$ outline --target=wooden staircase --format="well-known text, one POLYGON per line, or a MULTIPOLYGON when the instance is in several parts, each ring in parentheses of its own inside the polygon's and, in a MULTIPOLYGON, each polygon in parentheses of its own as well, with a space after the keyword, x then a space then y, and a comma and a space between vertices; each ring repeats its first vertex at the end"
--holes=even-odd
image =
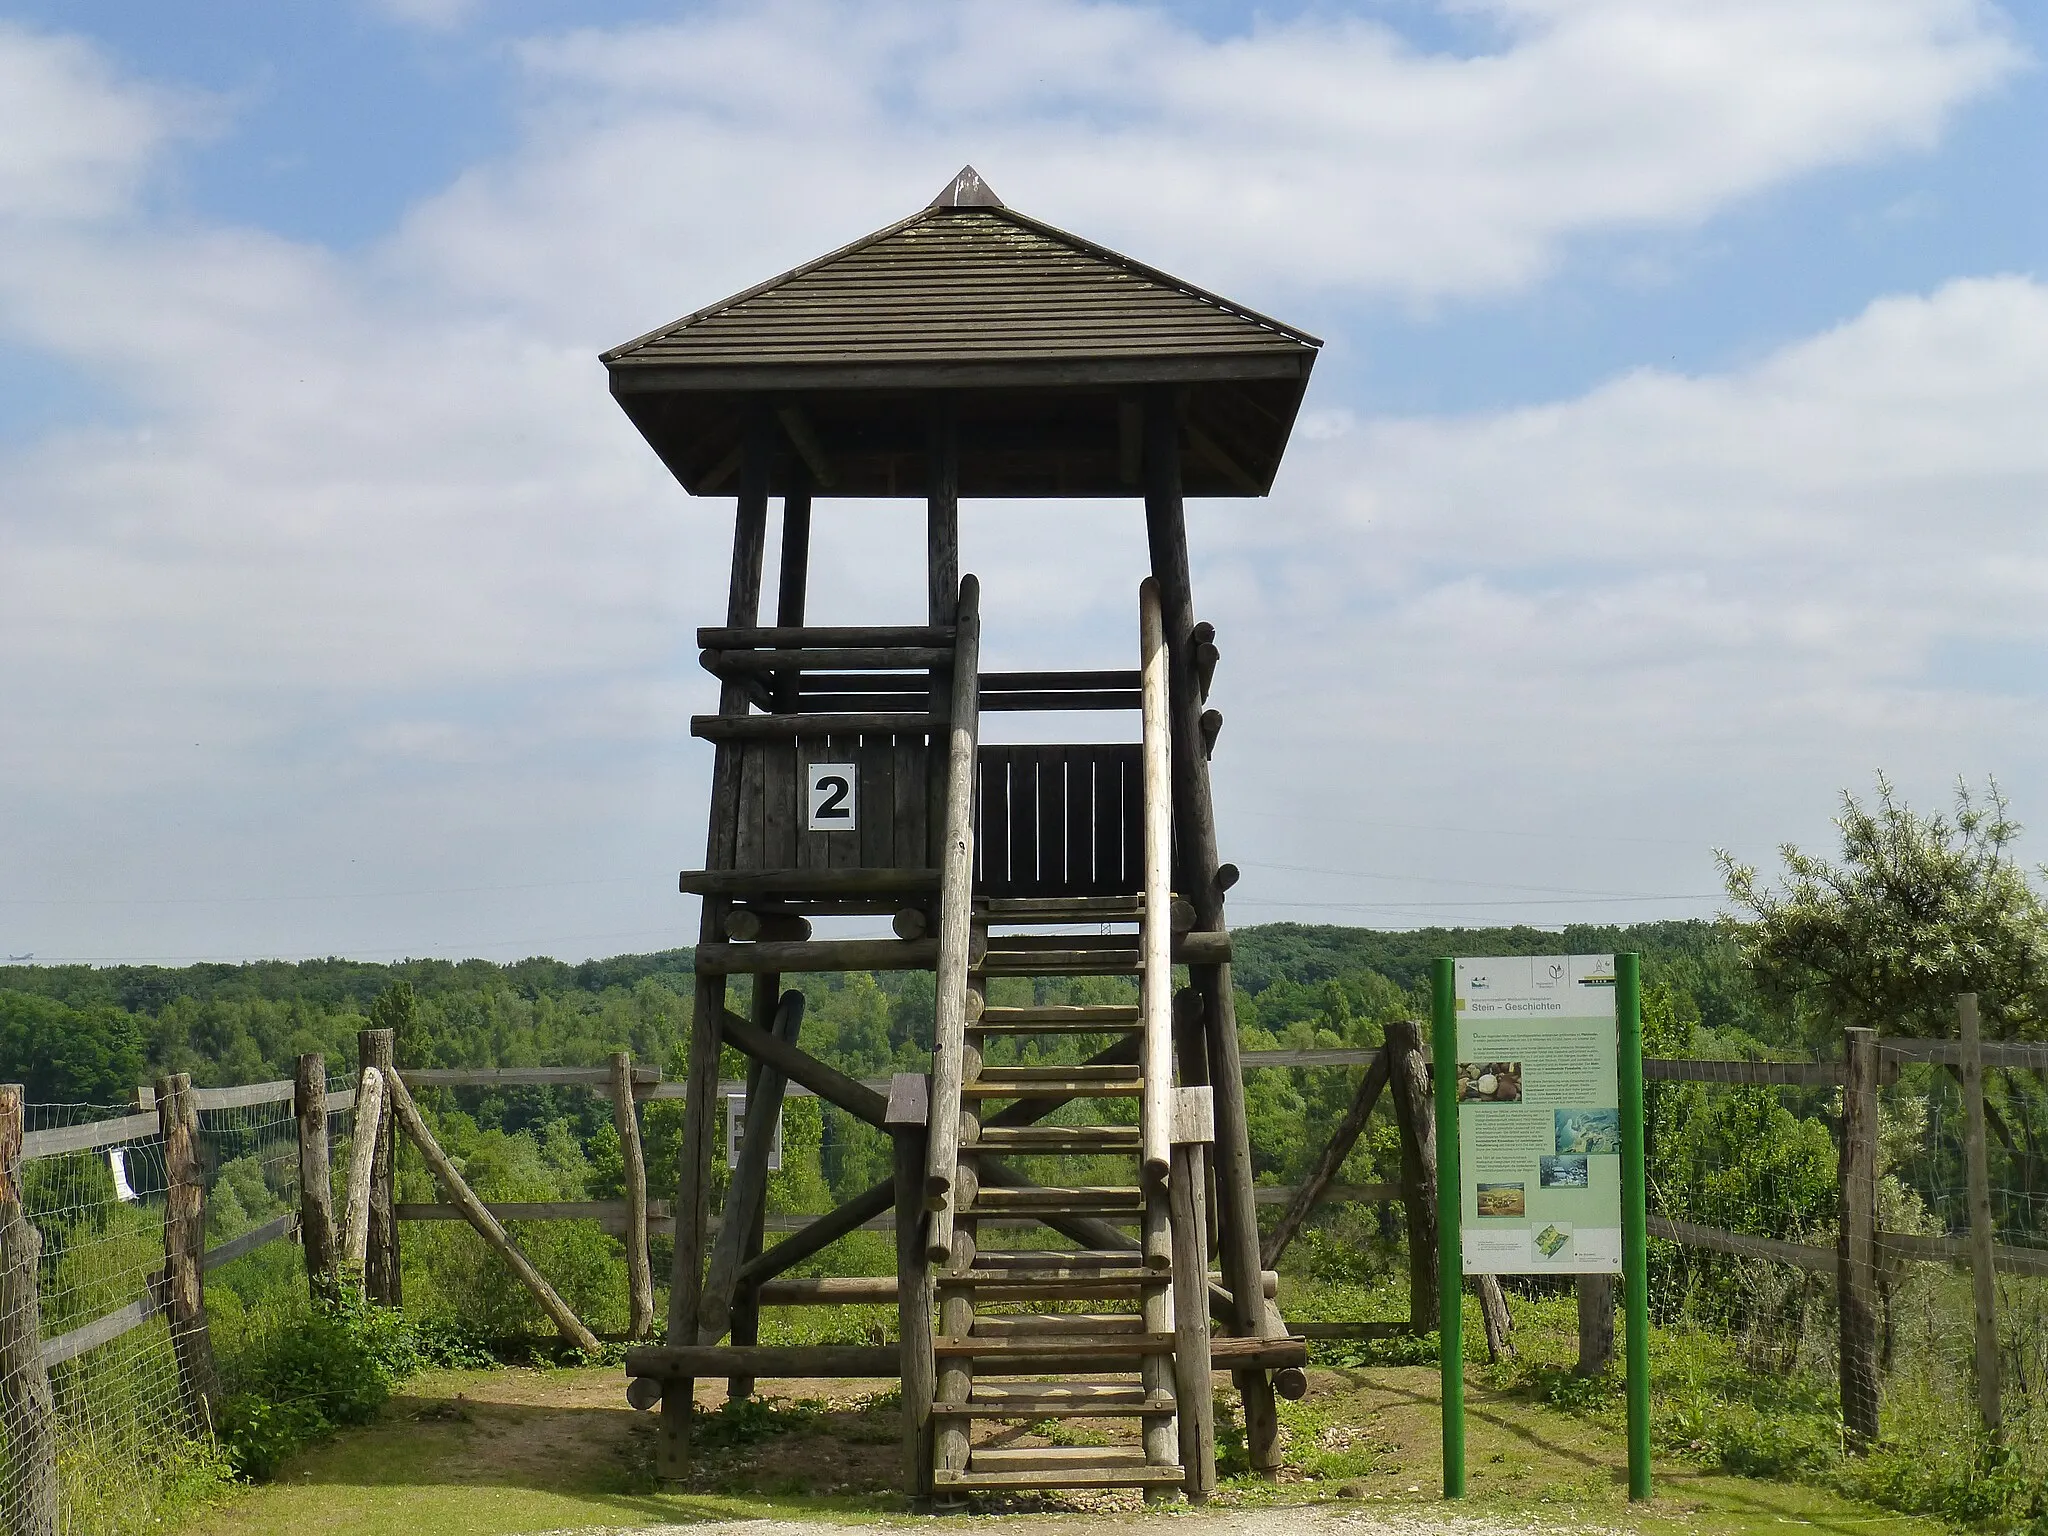
POLYGON ((1157 591, 1148 581, 1141 598, 1143 737, 1136 786, 1143 798, 1139 890, 1127 893, 981 898, 950 870, 940 899, 961 909, 942 914, 940 975, 946 985, 948 918, 969 936, 957 994, 941 997, 932 1082, 929 1253, 938 1267, 931 1489, 943 1501, 962 1492, 1066 1488, 1181 1489, 1200 1500, 1214 1487, 1201 1144, 1210 1139, 1207 1088, 1175 1088, 1171 1035, 1172 895, 1170 887, 1171 775, 1165 652, 1157 591), (988 1006, 989 978, 1135 976, 1141 991, 1137 1005, 988 1006), (1137 1419, 1138 1444, 1015 1446, 981 1431, 1067 1418, 1137 1419), (1082 1185, 1027 1184, 1004 1158, 1093 1158, 1118 1169, 1116 1182, 1082 1185), (1110 1048, 1085 1064, 995 1064, 986 1059, 1079 1034, 1116 1037, 1110 1048), (1072 1249, 982 1249, 984 1222, 1023 1217, 1041 1222, 1081 1245, 1072 1249), (1081 1123, 1042 1123, 1048 1102, 1081 1106, 1081 1123), (1035 1303, 1061 1303, 1058 1312, 1014 1310, 1035 1303))

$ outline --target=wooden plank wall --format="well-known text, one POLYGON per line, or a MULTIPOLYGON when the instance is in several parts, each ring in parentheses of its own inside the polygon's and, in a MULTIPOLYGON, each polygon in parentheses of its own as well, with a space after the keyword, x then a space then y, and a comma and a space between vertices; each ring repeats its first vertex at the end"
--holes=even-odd
MULTIPOLYGON (((737 754, 739 789, 729 860, 710 867, 740 869, 915 869, 929 867, 928 832, 929 739, 922 735, 860 734, 816 736, 722 744, 719 750, 737 754), (858 775, 857 828, 849 834, 807 831, 807 766, 821 762, 855 763, 858 775)), ((724 839, 714 841, 714 853, 723 851, 724 839)))
POLYGON ((1143 787, 1139 745, 1131 743, 982 746, 979 752, 976 792, 976 896, 983 897, 1135 894, 1143 883, 1143 787))

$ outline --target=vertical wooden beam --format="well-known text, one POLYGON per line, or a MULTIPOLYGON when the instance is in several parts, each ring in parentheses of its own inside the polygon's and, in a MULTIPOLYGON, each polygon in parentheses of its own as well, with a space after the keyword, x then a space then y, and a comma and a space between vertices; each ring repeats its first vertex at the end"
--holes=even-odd
MULTIPOLYGON (((752 1217, 743 1236, 741 1272, 735 1275, 729 1330, 731 1344, 759 1343, 759 1310, 757 1286, 740 1278, 746 1264, 763 1252, 765 1233, 765 1200, 754 1203, 752 1217)), ((761 973, 752 979, 748 1021, 771 1036, 777 1033, 781 983, 779 973, 761 973)), ((745 1400, 753 1395, 757 1382, 752 1374, 732 1374, 726 1380, 728 1402, 745 1400)), ((752 1105, 761 1091, 764 1063, 748 1057, 744 1090, 746 1104, 752 1105)), ((731 1206, 731 1173, 729 1169, 728 1210, 731 1206)))
POLYGON ((1842 1414, 1852 1443, 1861 1448, 1876 1443, 1880 1428, 1879 1327, 1876 1274, 1876 1158, 1878 1123, 1878 1054, 1875 1030, 1855 1027, 1846 1031, 1846 1075, 1840 1158, 1840 1224, 1838 1297, 1842 1414))
MULTIPOLYGON (((1168 662, 1178 892, 1194 906, 1196 931, 1223 932, 1225 921, 1213 800, 1199 724, 1202 706, 1194 665, 1194 613, 1183 507, 1177 403, 1170 387, 1150 389, 1145 398, 1144 465, 1146 515, 1152 574, 1158 582, 1168 662)), ((1243 1078, 1230 966, 1190 966, 1190 980, 1203 999, 1216 1118, 1215 1159, 1220 1258, 1225 1285, 1233 1295, 1238 1333, 1254 1337, 1268 1334, 1243 1078)), ((1265 1472, 1279 1465, 1278 1424, 1269 1374, 1261 1370, 1235 1373, 1243 1401, 1249 1455, 1254 1468, 1265 1472)))
POLYGON ((970 949, 973 941, 972 902, 974 846, 972 805, 978 734, 979 586, 971 574, 962 581, 958 609, 951 711, 945 759, 938 954, 935 978, 935 1026, 927 1158, 927 1207, 936 1217, 928 1226, 927 1243, 933 1262, 942 1262, 951 1252, 955 1204, 952 1193, 959 1155, 962 1090, 966 1065, 970 949))
MULTIPOLYGON (((950 1416, 935 1423, 933 1466, 958 1473, 966 1470, 970 1452, 970 1439, 965 1420, 950 1416)), ((937 1362, 935 1373, 935 1402, 951 1405, 965 1404, 971 1394, 973 1379, 972 1358, 950 1354, 937 1362)), ((939 1292, 939 1333, 948 1338, 966 1338, 972 1333, 974 1314, 972 1292, 962 1287, 942 1287, 939 1292)), ((976 1219, 968 1217, 955 1222, 945 1272, 960 1276, 972 1269, 978 1251, 976 1219)), ((966 1502, 955 1492, 935 1499, 935 1506, 956 1509, 966 1502)))
MULTIPOLYGON (((800 458, 788 464, 791 487, 783 498, 775 625, 783 627, 801 627, 805 621, 812 518, 812 495, 808 473, 800 458)), ((777 673, 772 691, 777 712, 794 712, 798 701, 799 673, 777 673)))
MULTIPOLYGON (((698 972, 695 983, 674 1216, 674 1249, 666 1337, 670 1344, 696 1343, 708 1236, 711 1172, 715 1159, 721 1026, 726 1004, 726 977, 698 972)), ((752 627, 758 622, 774 432, 773 419, 759 402, 753 405, 744 443, 726 621, 728 627, 752 627)), ((695 1383, 678 1377, 665 1382, 656 1457, 658 1477, 680 1479, 685 1468, 695 1383)), ((736 744, 721 744, 715 756, 706 868, 725 867, 718 850, 731 845, 735 828, 739 760, 736 744)), ((701 902, 699 943, 721 943, 727 902, 706 896, 701 902)), ((744 714, 749 706, 739 681, 726 680, 720 690, 720 714, 744 714)))
POLYGON ((395 1043, 391 1029, 360 1031, 358 1037, 359 1067, 376 1069, 386 1085, 375 1129, 373 1157, 367 1207, 368 1220, 364 1258, 364 1293, 369 1300, 394 1308, 402 1305, 400 1237, 395 1212, 396 1129, 389 1085, 394 1069, 395 1043))
POLYGON ((1208 1263, 1204 1215, 1204 1155, 1213 1130, 1213 1095, 1206 1087, 1176 1089, 1168 1194, 1173 1258, 1174 1387, 1179 1424, 1179 1453, 1185 1474, 1184 1489, 1191 1503, 1204 1504, 1215 1490, 1214 1415, 1209 1348, 1208 1263))
POLYGON ((1581 1274, 1576 1281, 1578 1344, 1577 1374, 1589 1377, 1601 1374, 1612 1360, 1615 1338, 1615 1277, 1611 1274, 1581 1274))
MULTIPOLYGON (((776 1121, 781 1113, 787 1081, 783 1073, 764 1063, 750 1079, 754 1085, 746 1104, 742 1146, 738 1165, 729 1171, 727 1194, 700 1309, 698 1343, 715 1344, 728 1328, 739 1271, 745 1260, 748 1241, 764 1205, 776 1121)), ((772 1020, 774 1037, 794 1046, 800 1033, 805 1001, 804 993, 793 990, 780 995, 772 1020)), ((764 1001, 775 995, 766 976, 756 977, 756 997, 764 1001)))
POLYGON ((300 1234, 310 1293, 314 1302, 331 1301, 338 1295, 336 1260, 336 1231, 333 1207, 325 1058, 320 1052, 301 1054, 297 1059, 294 1096, 301 1193, 300 1234))
POLYGON ((341 1266, 367 1296, 365 1277, 369 1244, 370 1207, 379 1142, 378 1130, 385 1113, 384 1074, 375 1066, 365 1066, 359 1074, 353 1117, 350 1164, 345 1189, 341 1266))
POLYGON ((1386 1037, 1390 1061, 1390 1091, 1394 1104, 1401 1151, 1400 1181, 1409 1245, 1411 1327, 1419 1334, 1434 1330, 1439 1322, 1436 1160, 1434 1117, 1419 1027, 1414 1021, 1400 1020, 1388 1025, 1386 1037))
POLYGON ((196 1429, 209 1434, 215 1422, 219 1388, 212 1358, 204 1304, 203 1267, 205 1244, 205 1182, 199 1135, 199 1117, 188 1074, 160 1077, 157 1084, 158 1114, 167 1178, 164 1237, 165 1257, 164 1300, 185 1409, 196 1429))
POLYGON ((1970 1225, 1969 1230, 1974 1310, 1976 1390, 1980 1419, 1993 1444, 2002 1443, 2002 1405, 1997 1312, 1997 1291, 1994 1265, 1995 1217, 1991 1206, 1978 998, 1973 992, 1955 997, 1962 1053, 1961 1073, 1965 1108, 1966 1171, 1970 1225))
POLYGON ((958 498, 959 476, 957 407, 952 395, 941 395, 933 401, 929 425, 928 466, 928 621, 936 626, 954 623, 960 586, 958 498))
POLYGON ((629 1297, 629 1335, 635 1340, 646 1338, 652 1331, 654 1299, 647 1231, 647 1188, 643 1148, 633 1088, 631 1051, 615 1051, 610 1058, 610 1089, 616 1129, 620 1140, 627 1219, 624 1237, 627 1265, 629 1297))
POLYGON ((936 1364, 933 1343, 933 1284, 925 1237, 924 1185, 929 1094, 929 1082, 923 1075, 905 1073, 894 1076, 884 1123, 892 1136, 894 1155, 897 1277, 902 1390, 904 1486, 916 1505, 928 1500, 933 1486, 934 1444, 932 1408, 936 1391, 936 1364))
POLYGON ((8 1485, 4 1502, 6 1536, 58 1536, 59 1514, 55 1411, 49 1376, 42 1349, 39 1286, 41 1236, 24 1209, 19 1162, 25 1126, 22 1085, 0 1085, 0 1433, 4 1433, 8 1485))

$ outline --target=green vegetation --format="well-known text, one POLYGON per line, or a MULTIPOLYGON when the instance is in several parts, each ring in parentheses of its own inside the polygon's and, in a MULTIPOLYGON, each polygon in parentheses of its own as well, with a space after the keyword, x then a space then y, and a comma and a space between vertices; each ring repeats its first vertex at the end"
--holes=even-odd
MULTIPOLYGON (((1881 783, 1874 807, 1846 800, 1840 864, 1787 850, 1784 890, 1729 862, 1730 893, 1753 922, 1386 932, 1279 924, 1235 934, 1240 1027, 1245 1049, 1372 1047, 1395 1018, 1426 1018, 1427 963, 1438 955, 1639 949, 1645 956, 1645 1042, 1650 1055, 1801 1059, 1832 1053, 1842 1025, 1876 1022, 1887 1032, 1947 1033, 1949 991, 1976 985, 1995 1033, 2037 1038, 2048 919, 2010 853, 2016 831, 2001 799, 1960 796, 1953 819, 1916 817, 1881 783)), ((201 1085, 287 1078, 300 1051, 323 1051, 334 1078, 352 1073, 358 1029, 393 1027, 401 1066, 600 1065, 615 1048, 679 1075, 691 998, 688 951, 578 964, 325 961, 244 966, 0 968, 0 1078, 26 1082, 32 1103, 114 1106, 154 1073, 188 1070, 201 1085)), ((1653 1243, 1659 1452, 1690 1489, 1768 1477, 1816 1491, 1800 1511, 1846 1496, 1989 1531, 2048 1533, 2048 1420, 2023 1404, 2004 1452, 1980 1443, 1969 1406, 1964 1282, 1924 1264, 1885 1277, 1886 1442, 1867 1454, 1845 1455, 1832 1378, 1833 1286, 1799 1271, 1653 1243)), ((552 1332, 533 1301, 460 1223, 412 1223, 404 1229, 403 1318, 356 1306, 311 1310, 293 1248, 274 1244, 212 1276, 208 1302, 225 1383, 219 1455, 149 1429, 163 1420, 162 1383, 141 1366, 148 1330, 67 1366, 63 1385, 109 1403, 97 1440, 66 1464, 76 1490, 120 1467, 142 1526, 174 1518, 233 1475, 261 1481, 288 1467, 341 1467, 407 1413, 460 1440, 472 1419, 408 1380, 483 1381, 449 1374, 552 1332)), ((1829 1245, 1836 1220, 1835 1092, 1658 1082, 1649 1089, 1651 1184, 1662 1213, 1741 1233, 1829 1245)), ((486 1200, 610 1199, 623 1192, 620 1147, 605 1097, 578 1088, 421 1091, 441 1142, 486 1200)), ((118 1201, 104 1160, 72 1156, 30 1165, 27 1194, 45 1237, 45 1331, 56 1332, 121 1305, 161 1248, 147 1167, 128 1170, 144 1204, 118 1201)), ((1517 1359, 1472 1369, 1499 1414, 1534 1434, 1620 1435, 1616 1383, 1571 1373, 1568 1293, 1557 1281, 1516 1283, 1517 1359)), ((1937 1232, 1961 1227, 1957 1087, 1941 1069, 1909 1065, 1883 1096, 1880 1202, 1887 1231, 1937 1232)), ((1290 1316, 1396 1321, 1406 1313, 1402 1224, 1387 1205, 1323 1211, 1283 1263, 1290 1316)), ((925 1067, 933 983, 914 974, 806 977, 805 1047, 863 1078, 925 1067)), ((770 1213, 819 1212, 888 1176, 889 1150, 880 1134, 816 1099, 787 1105, 784 1166, 770 1181, 770 1213)), ((1250 1074, 1248 1106, 1257 1178, 1281 1185, 1299 1180, 1357 1087, 1357 1070, 1285 1069, 1250 1074)), ((1402 1435, 1347 1431, 1346 1413, 1398 1415, 1358 1380, 1291 1412, 1299 1477, 1321 1488, 1426 1476, 1402 1435)), ((754 1405, 721 1414, 709 1429, 720 1469, 697 1503, 764 1487, 752 1458, 765 1447, 874 1433, 868 1405, 754 1405)), ((2036 1240, 2048 1104, 2035 1075, 2001 1071, 1988 1085, 2002 1226, 2036 1240)), ((593 1223, 521 1223, 513 1236, 600 1334, 625 1329, 621 1246, 593 1223)), ((289 1207, 292 1167, 225 1126, 213 1131, 209 1242, 220 1242, 289 1207)), ((2033 1392, 2048 1375, 2048 1285, 2005 1283, 2015 1374, 2033 1392)), ((1507 1475, 1474 1447, 1478 1483, 1614 1518, 1601 1473, 1507 1475)), ((795 1310, 763 1319, 766 1339, 854 1341, 895 1332, 892 1308, 795 1310)), ((575 1485, 555 1524, 594 1522, 585 1493, 623 1518, 674 1518, 688 1501, 654 1500, 642 1471, 575 1485)), ((1328 1371, 1427 1374, 1433 1339, 1317 1346, 1328 1371)), ((1129 982, 997 980, 994 1002, 1122 1001, 1129 982)), ((863 1232, 799 1267, 797 1274, 888 1272, 890 1238, 863 1232)), ((1392 1124, 1378 1118, 1339 1172, 1345 1183, 1388 1182, 1399 1170, 1392 1124)), ((649 1166, 659 1187, 676 1161, 681 1104, 657 1100, 643 1110, 649 1166)), ((992 1061, 1091 1053, 1107 1037, 997 1042, 992 1061)), ((399 1165, 401 1200, 436 1200, 427 1171, 407 1152, 399 1165)), ((1089 1182, 1094 1170, 1068 1159, 1032 1171, 1062 1182, 1089 1182)), ((448 1528, 506 1529, 485 1499, 448 1528)), ((1743 1529, 1730 1510, 1708 1501, 1697 1529, 1743 1529)), ((1219 1420, 1226 1460, 1243 1449, 1219 1420)))

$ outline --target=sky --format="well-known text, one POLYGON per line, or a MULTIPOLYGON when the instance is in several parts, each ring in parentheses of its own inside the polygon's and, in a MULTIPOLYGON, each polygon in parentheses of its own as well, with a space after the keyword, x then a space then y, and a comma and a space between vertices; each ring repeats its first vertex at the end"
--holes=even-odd
MULTIPOLYGON (((330 955, 574 959, 688 943, 697 918, 674 873, 702 862, 710 751, 686 726, 716 695, 695 663, 694 628, 722 616, 732 501, 686 496, 608 398, 599 351, 915 211, 970 162, 1010 205, 1310 330, 1326 342, 1273 496, 1189 504, 1197 608, 1219 629, 1217 793, 1234 922, 1541 924, 1710 915, 1724 908, 1714 849, 1774 869, 1781 844, 1831 850, 1840 795, 1887 777, 1918 810, 1995 776, 2023 824, 2048 818, 2048 275, 2048 13, 1949 0, 1473 0, 1271 5, 857 0, 659 6, 630 0, 0 1, 0 959, 166 962, 330 955)), ((962 566, 981 575, 990 667, 1134 665, 1143 517, 1132 503, 967 503, 962 566)), ((919 622, 922 507, 830 501, 816 514, 813 622, 919 622)))

